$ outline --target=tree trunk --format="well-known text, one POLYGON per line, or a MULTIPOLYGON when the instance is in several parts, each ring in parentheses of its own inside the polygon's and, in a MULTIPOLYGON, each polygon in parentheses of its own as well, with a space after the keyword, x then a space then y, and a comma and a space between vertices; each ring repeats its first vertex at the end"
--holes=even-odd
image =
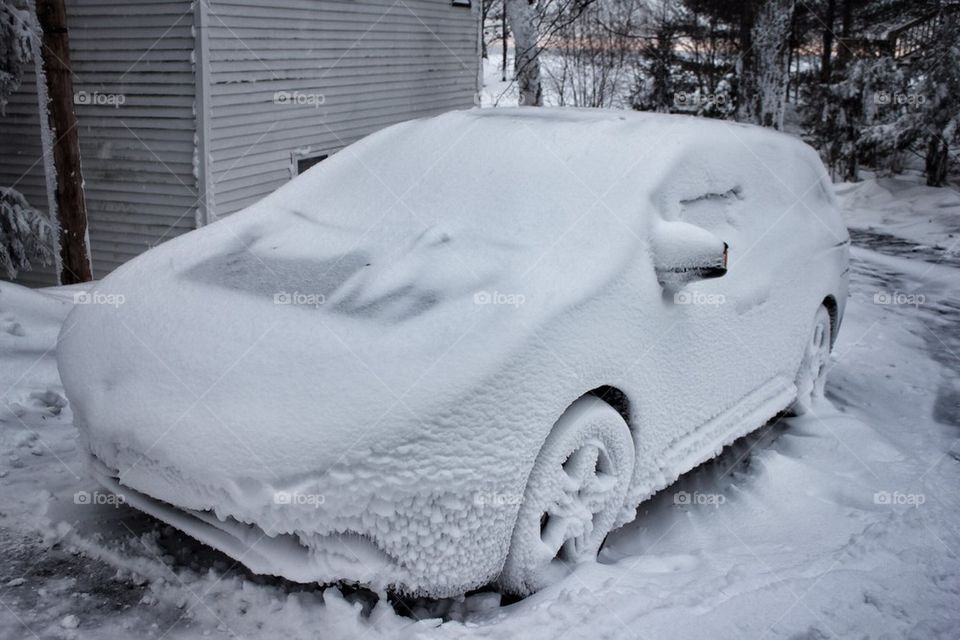
POLYGON ((940 187, 946 186, 949 157, 949 149, 947 144, 941 135, 931 135, 929 140, 925 163, 926 175, 926 182, 927 186, 940 187))
POLYGON ((653 90, 651 95, 653 108, 656 112, 669 113, 674 106, 675 97, 671 75, 671 66, 674 43, 670 26, 665 17, 663 23, 657 27, 655 57, 656 62, 651 70, 653 90))
POLYGON ((505 0, 505 9, 513 36, 515 52, 514 68, 519 91, 519 106, 542 106, 542 93, 537 33, 535 23, 535 4, 527 0, 505 0))
POLYGON ((794 48, 791 37, 791 41, 787 48, 786 76, 786 91, 785 89, 787 103, 790 99, 790 91, 792 83, 791 78, 792 64, 794 52, 794 48))
MULTIPOLYGON (((740 120, 782 130, 788 77, 787 62, 787 52, 796 0, 764 0, 757 13, 749 33, 749 47, 744 50, 738 105, 738 115, 740 120)), ((742 32, 746 25, 741 25, 742 32)))
POLYGON ((507 51, 508 31, 506 13, 505 7, 501 7, 502 53, 502 66, 501 81, 507 81, 507 64, 508 58, 507 51))
POLYGON ((853 11, 856 0, 843 0, 843 9, 841 23, 841 32, 839 42, 837 61, 841 68, 844 68, 851 58, 851 52, 847 43, 851 33, 853 16, 853 11))
POLYGON ((70 284, 92 280, 89 252, 87 242, 87 219, 80 162, 79 140, 73 101, 73 89, 70 65, 69 41, 63 0, 36 0, 36 9, 43 36, 42 56, 49 100, 48 119, 53 138, 53 158, 56 171, 56 198, 61 263, 60 284, 70 284))
POLYGON ((847 182, 859 182, 859 166, 858 155, 855 151, 846 156, 845 160, 843 176, 843 180, 847 182))
POLYGON ((753 93, 748 85, 752 79, 753 55, 752 32, 755 16, 755 0, 747 0, 742 3, 738 33, 740 53, 736 62, 737 80, 737 108, 738 116, 746 112, 747 97, 753 93))
POLYGON ((836 0, 828 0, 824 22, 824 26, 822 34, 822 49, 821 58, 820 81, 824 84, 829 84, 831 77, 832 67, 833 28, 835 20, 836 4, 836 0))

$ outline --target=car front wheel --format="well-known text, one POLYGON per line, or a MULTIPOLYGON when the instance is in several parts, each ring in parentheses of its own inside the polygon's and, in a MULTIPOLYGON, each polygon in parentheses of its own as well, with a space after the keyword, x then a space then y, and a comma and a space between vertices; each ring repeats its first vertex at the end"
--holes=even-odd
POLYGON ((529 477, 500 582, 507 591, 523 595, 534 592, 565 577, 579 562, 595 560, 601 546, 621 510, 633 472, 635 451, 628 425, 614 408, 595 396, 584 396, 572 404, 559 419, 542 447, 529 477))
POLYGON ((831 348, 831 323, 829 313, 826 307, 821 306, 816 313, 812 330, 806 346, 796 380, 797 392, 797 398, 792 408, 792 412, 796 415, 805 415, 811 413, 814 402, 823 397, 824 393, 829 359, 831 348))

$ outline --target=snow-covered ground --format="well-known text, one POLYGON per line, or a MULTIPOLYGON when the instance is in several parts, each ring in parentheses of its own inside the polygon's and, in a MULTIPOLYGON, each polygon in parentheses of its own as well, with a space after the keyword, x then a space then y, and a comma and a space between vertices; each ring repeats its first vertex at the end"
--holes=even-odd
MULTIPOLYGON (((495 44, 489 47, 487 59, 482 59, 483 79, 480 95, 480 107, 508 107, 517 106, 519 94, 518 87, 513 78, 514 52, 512 45, 507 50, 507 79, 503 80, 502 46, 495 44)), ((575 72, 568 70, 565 78, 562 58, 548 49, 540 52, 541 70, 541 81, 544 106, 574 106, 576 101, 573 95, 574 83, 582 91, 591 85, 591 77, 589 73, 584 72, 574 77, 569 76, 575 72), (561 90, 565 95, 565 99, 561 99, 561 90)), ((613 74, 614 78, 605 77, 605 87, 596 89, 596 94, 608 93, 602 106, 619 109, 629 108, 627 103, 635 77, 626 67, 613 74)), ((588 95, 596 95, 590 92, 584 92, 588 95)))
POLYGON ((502 62, 503 48, 494 46, 489 48, 488 58, 482 59, 483 79, 480 97, 480 107, 501 107, 518 106, 518 88, 512 77, 512 72, 514 61, 513 48, 508 46, 507 55, 507 72, 505 76, 502 72, 503 67, 502 62))
POLYGON ((960 195, 952 189, 930 189, 907 177, 838 185, 855 243, 850 303, 837 346, 827 397, 815 416, 779 420, 735 444, 645 504, 638 519, 609 538, 599 563, 582 565, 565 581, 520 602, 508 603, 489 591, 447 601, 399 601, 352 589, 310 587, 250 575, 235 562, 102 494, 85 472, 52 355, 58 329, 75 290, 30 291, 0 282, 0 638, 189 638, 212 637, 279 638, 643 638, 956 638, 960 630, 960 265, 960 195))
POLYGON ((911 243, 910 250, 922 252, 929 249, 936 253, 947 253, 952 256, 960 256, 960 192, 953 189, 932 189, 925 186, 924 178, 918 170, 893 178, 876 178, 869 172, 862 172, 867 179, 859 183, 838 184, 837 191, 844 200, 847 207, 847 225, 859 231, 900 237, 911 243))

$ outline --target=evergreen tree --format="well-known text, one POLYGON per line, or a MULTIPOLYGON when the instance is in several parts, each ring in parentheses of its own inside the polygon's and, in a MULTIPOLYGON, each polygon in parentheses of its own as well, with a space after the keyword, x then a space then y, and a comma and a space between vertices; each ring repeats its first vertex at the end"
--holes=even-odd
POLYGON ((0 188, 0 266, 9 278, 15 278, 19 270, 28 269, 37 264, 51 265, 53 260, 54 235, 52 227, 43 215, 28 204, 22 194, 11 188, 0 188))
POLYGON ((927 184, 931 186, 946 186, 951 147, 957 146, 960 136, 957 125, 960 120, 960 28, 956 15, 943 13, 939 19, 933 44, 927 49, 920 65, 921 76, 916 95, 923 98, 922 109, 918 115, 916 128, 921 128, 926 142, 926 152, 925 163, 927 184))
MULTIPOLYGON (((52 226, 41 213, 29 205, 24 196, 14 188, 0 188, 0 266, 9 278, 15 277, 19 270, 28 269, 36 263, 51 265, 54 257, 54 240, 52 226)), ((28 3, 23 0, 0 0, 0 116, 4 113, 10 95, 20 87, 25 69, 32 63, 39 39, 39 28, 28 3)))
POLYGON ((654 19, 654 37, 642 46, 642 62, 631 100, 634 109, 667 113, 673 110, 675 101, 674 75, 677 58, 675 51, 677 39, 679 35, 677 27, 664 6, 654 19))
POLYGON ((39 31, 36 21, 25 0, 0 0, 0 116, 4 113, 9 96, 20 87, 25 68, 33 62, 34 44, 39 36, 39 31))

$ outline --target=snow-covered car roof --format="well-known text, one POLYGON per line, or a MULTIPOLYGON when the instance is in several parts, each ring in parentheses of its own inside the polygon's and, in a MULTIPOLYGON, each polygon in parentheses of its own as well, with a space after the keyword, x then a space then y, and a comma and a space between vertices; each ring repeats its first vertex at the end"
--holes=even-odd
POLYGON ((570 302, 614 273, 642 239, 653 213, 672 219, 682 203, 714 194, 748 195, 759 205, 768 200, 803 195, 816 182, 820 198, 833 198, 814 152, 791 137, 753 127, 695 118, 615 111, 560 109, 490 109, 455 112, 393 126, 350 146, 232 218, 233 231, 221 251, 211 252, 186 271, 190 279, 268 294, 286 287, 325 296, 327 312, 396 320, 413 316, 451 297, 522 280, 513 289, 533 289, 558 301, 570 302), (232 234, 245 240, 242 246, 230 241, 232 234))

